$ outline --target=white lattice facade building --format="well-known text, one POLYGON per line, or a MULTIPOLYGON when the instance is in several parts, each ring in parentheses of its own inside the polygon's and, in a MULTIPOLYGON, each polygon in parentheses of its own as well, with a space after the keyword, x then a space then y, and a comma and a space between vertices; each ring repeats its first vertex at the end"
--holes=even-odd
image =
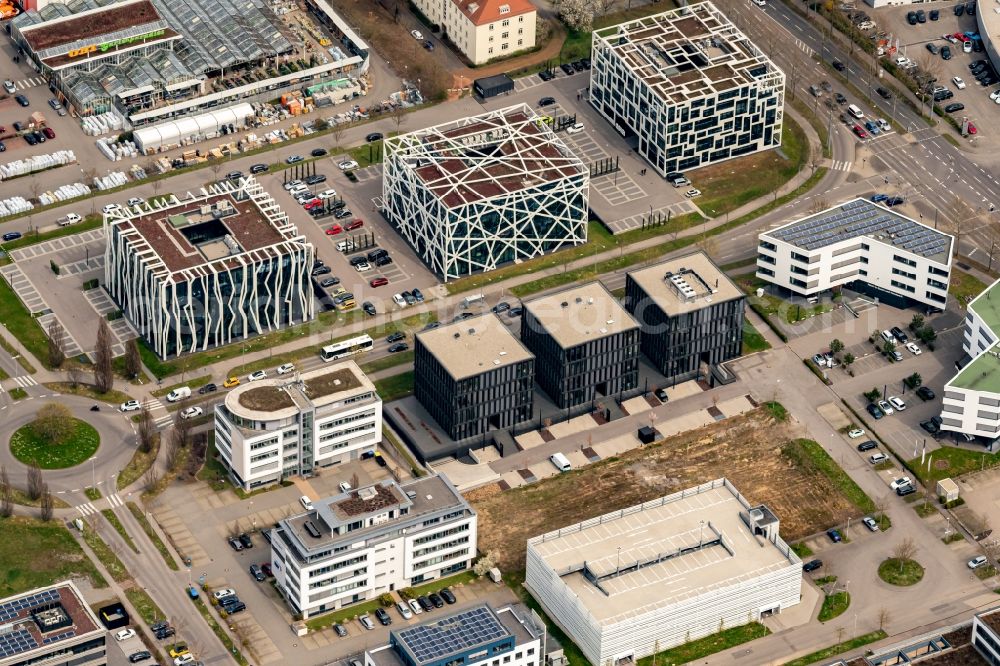
POLYGON ((385 139, 384 212, 430 268, 446 281, 586 242, 587 236, 589 169, 528 106, 523 104, 385 139))
POLYGON ((309 320, 315 315, 310 276, 315 253, 312 245, 303 237, 270 195, 251 177, 235 185, 226 180, 181 200, 173 196, 167 205, 122 207, 104 214, 104 229, 107 241, 104 286, 123 314, 161 359, 203 350, 309 320))

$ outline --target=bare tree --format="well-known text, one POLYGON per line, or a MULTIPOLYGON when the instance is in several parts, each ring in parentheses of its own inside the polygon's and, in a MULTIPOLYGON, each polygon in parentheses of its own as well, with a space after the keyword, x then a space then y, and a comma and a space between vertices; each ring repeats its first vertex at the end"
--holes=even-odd
POLYGON ((956 195, 952 199, 950 204, 944 212, 948 220, 946 230, 950 232, 955 238, 955 255, 961 251, 961 241, 964 233, 972 228, 975 215, 974 209, 963 199, 956 195))
POLYGON ((169 437, 166 445, 165 464, 169 471, 174 471, 179 461, 179 452, 180 448, 176 436, 169 437))
POLYGON ((190 421, 182 417, 180 411, 175 413, 173 421, 172 439, 174 440, 178 448, 185 448, 189 446, 191 442, 192 427, 190 421))
POLYGON ((0 465, 0 517, 7 518, 13 514, 13 490, 9 480, 5 466, 0 465))
POLYGON ((129 340, 125 347, 125 352, 124 366, 126 375, 132 380, 141 374, 142 362, 136 339, 129 340))
POLYGON ((64 332, 61 324, 57 317, 53 317, 48 328, 48 358, 50 367, 59 368, 65 360, 64 342, 65 338, 64 332))
POLYGON ((144 485, 144 489, 149 492, 153 491, 156 487, 160 479, 159 474, 156 469, 155 464, 152 464, 147 470, 143 477, 144 485))
POLYGON ((75 388, 82 382, 82 370, 79 364, 75 363, 70 364, 67 370, 68 378, 72 387, 75 388))
POLYGON ((406 121, 408 114, 405 108, 400 105, 393 109, 390 114, 396 128, 396 132, 398 133, 401 125, 406 121))
POLYGON ((52 495, 47 484, 43 483, 42 488, 43 492, 42 492, 40 508, 40 517, 43 522, 48 522, 52 520, 54 511, 54 504, 52 495))
POLYGON ((893 557, 899 562, 901 574, 905 564, 913 559, 917 549, 916 543, 912 537, 906 537, 893 548, 893 557))
POLYGON ((137 431, 137 445, 140 452, 147 453, 152 450, 156 433, 156 427, 150 412, 144 403, 141 409, 137 431))
POLYGON ((329 127, 330 133, 334 140, 334 147, 339 148, 343 135, 347 128, 347 124, 345 123, 332 122, 329 127))
POLYGON ((879 523, 881 529, 885 529, 884 522, 887 517, 887 513, 889 504, 888 496, 884 495, 878 497, 874 500, 875 518, 879 523))
POLYGON ((105 318, 101 318, 98 327, 95 353, 94 370, 95 388, 100 393, 107 393, 113 386, 114 379, 113 370, 113 357, 111 337, 111 333, 105 318))
POLYGON ((887 608, 883 607, 879 609, 878 616, 879 630, 883 632, 891 619, 890 611, 887 608))
POLYGON ((29 498, 33 501, 40 499, 42 495, 44 483, 41 470, 36 460, 29 465, 27 476, 27 491, 29 498))
POLYGON ((350 481, 352 489, 357 489, 360 485, 359 475, 355 472, 352 476, 350 481))

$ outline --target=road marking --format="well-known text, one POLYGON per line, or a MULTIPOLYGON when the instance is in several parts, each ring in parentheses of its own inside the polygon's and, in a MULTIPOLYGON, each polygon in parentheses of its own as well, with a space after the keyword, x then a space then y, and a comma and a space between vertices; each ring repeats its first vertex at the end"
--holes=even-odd
POLYGON ((112 507, 113 508, 118 508, 124 506, 124 503, 120 497, 116 494, 111 494, 113 495, 108 496, 108 500, 112 507))
POLYGON ((97 512, 96 508, 89 502, 85 503, 76 507, 80 513, 84 516, 95 515, 97 512))
POLYGON ((21 376, 13 378, 20 388, 27 388, 31 386, 37 385, 37 381, 33 377, 29 376, 21 376))

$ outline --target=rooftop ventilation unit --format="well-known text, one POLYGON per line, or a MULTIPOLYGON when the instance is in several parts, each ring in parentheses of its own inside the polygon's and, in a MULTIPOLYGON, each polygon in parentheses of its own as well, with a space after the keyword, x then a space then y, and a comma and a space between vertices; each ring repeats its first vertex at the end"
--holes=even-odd
POLYGON ((372 487, 366 487, 358 490, 357 494, 360 499, 364 501, 369 501, 373 499, 377 496, 377 491, 372 487))
POLYGON ((460 337, 460 332, 455 331, 457 332, 453 333, 453 338, 455 339, 459 339, 460 337))
POLYGON ((564 300, 561 304, 562 309, 563 308, 567 308, 569 304, 565 301, 564 300))

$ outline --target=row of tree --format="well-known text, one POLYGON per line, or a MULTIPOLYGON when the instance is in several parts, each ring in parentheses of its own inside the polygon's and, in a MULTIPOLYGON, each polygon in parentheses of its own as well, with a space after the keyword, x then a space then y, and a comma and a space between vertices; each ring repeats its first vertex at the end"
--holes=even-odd
MULTIPOLYGON (((52 495, 43 479, 41 470, 35 462, 28 468, 27 485, 27 495, 30 500, 39 502, 40 518, 46 522, 52 519, 54 511, 54 500, 52 495)), ((9 479, 5 465, 0 465, 0 518, 8 518, 13 515, 14 503, 14 489, 9 479)))
MULTIPOLYGON (((98 326, 93 368, 95 390, 100 393, 106 393, 114 387, 114 360, 112 335, 106 319, 100 318, 98 326)), ((66 350, 67 336, 59 320, 54 317, 48 327, 48 355, 49 367, 60 368, 66 364, 70 382, 75 385, 81 382, 81 366, 75 362, 67 364, 66 350)), ((142 363, 136 339, 132 339, 125 344, 124 372, 127 377, 134 378, 140 376, 142 363)))

